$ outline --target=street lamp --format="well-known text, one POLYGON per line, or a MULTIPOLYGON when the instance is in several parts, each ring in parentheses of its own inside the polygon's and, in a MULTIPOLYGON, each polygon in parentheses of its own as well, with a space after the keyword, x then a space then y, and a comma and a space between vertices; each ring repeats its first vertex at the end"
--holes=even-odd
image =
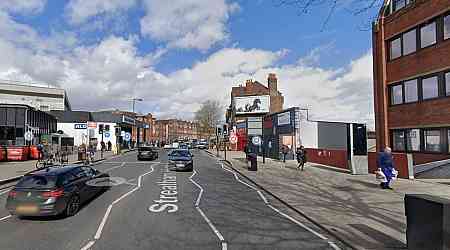
POLYGON ((133 114, 135 111, 135 101, 143 101, 143 99, 141 98, 134 98, 132 99, 133 103, 133 114))

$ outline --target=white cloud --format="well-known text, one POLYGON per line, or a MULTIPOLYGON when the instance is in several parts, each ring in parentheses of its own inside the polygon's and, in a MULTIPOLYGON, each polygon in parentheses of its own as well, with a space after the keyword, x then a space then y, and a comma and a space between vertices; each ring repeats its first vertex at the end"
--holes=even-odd
POLYGON ((46 4, 47 0, 1 0, 0 3, 0 10, 2 10, 19 14, 37 13, 41 12, 44 8, 46 4))
POLYGON ((332 69, 323 68, 315 64, 305 64, 305 59, 299 58, 296 63, 278 66, 279 60, 285 56, 287 50, 271 51, 256 49, 224 48, 212 54, 207 58, 196 63, 191 67, 178 70, 169 74, 163 74, 154 69, 153 65, 167 50, 158 48, 154 53, 143 56, 138 53, 136 37, 125 38, 113 36, 104 39, 97 44, 86 47, 72 42, 67 48, 63 38, 44 39, 28 26, 14 22, 6 15, 0 17, 0 47, 0 77, 15 80, 44 82, 66 88, 74 108, 94 110, 110 108, 130 109, 132 97, 140 97, 146 101, 137 104, 137 111, 152 112, 159 117, 176 117, 189 119, 205 99, 219 99, 224 106, 229 105, 231 87, 240 84, 250 77, 265 84, 268 73, 277 73, 279 80, 279 87, 285 98, 285 107, 298 106, 310 108, 314 119, 373 122, 372 87, 372 57, 369 52, 341 67, 332 69), (67 50, 57 50, 58 46, 61 46, 67 50))
POLYGON ((77 25, 85 22, 91 18, 98 15, 110 13, 117 13, 131 8, 136 4, 136 0, 71 0, 66 7, 66 13, 68 17, 70 23, 77 25))
POLYGON ((141 33, 159 41, 166 42, 171 47, 206 50, 217 43, 228 39, 229 35, 226 28, 226 24, 231 14, 239 9, 238 3, 229 3, 225 0, 144 0, 145 7, 147 12, 145 17, 141 18, 141 33))

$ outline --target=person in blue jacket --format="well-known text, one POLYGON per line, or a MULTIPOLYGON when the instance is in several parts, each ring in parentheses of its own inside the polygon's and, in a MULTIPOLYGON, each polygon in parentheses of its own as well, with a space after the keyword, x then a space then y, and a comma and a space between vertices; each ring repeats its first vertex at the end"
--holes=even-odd
POLYGON ((379 166, 386 177, 387 182, 383 182, 380 184, 381 188, 386 189, 393 189, 390 187, 390 183, 392 179, 393 175, 394 164, 392 154, 391 148, 387 147, 386 147, 383 152, 380 153, 378 159, 378 166, 379 166))

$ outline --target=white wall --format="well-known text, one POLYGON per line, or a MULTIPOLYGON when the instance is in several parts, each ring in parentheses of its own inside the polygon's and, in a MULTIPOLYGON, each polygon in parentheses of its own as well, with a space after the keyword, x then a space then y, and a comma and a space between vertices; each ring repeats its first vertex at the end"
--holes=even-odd
POLYGON ((313 122, 305 120, 301 120, 300 123, 300 144, 304 146, 306 148, 318 148, 318 122, 313 122))
MULTIPOLYGON (((57 129, 62 131, 69 136, 74 138, 74 144, 75 146, 79 146, 85 142, 84 140, 83 142, 83 136, 88 134, 88 130, 86 129, 75 129, 75 124, 84 124, 82 123, 58 123, 57 125, 57 129)), ((105 123, 101 122, 103 123, 97 123, 97 128, 91 128, 95 130, 94 137, 95 139, 96 137, 98 142, 97 149, 100 150, 101 148, 100 144, 102 136, 99 132, 98 125, 101 124, 110 125, 110 132, 109 130, 110 137, 108 138, 104 137, 104 141, 107 145, 108 140, 109 142, 110 140, 113 145, 116 143, 116 138, 115 134, 114 127, 117 123, 105 123)))

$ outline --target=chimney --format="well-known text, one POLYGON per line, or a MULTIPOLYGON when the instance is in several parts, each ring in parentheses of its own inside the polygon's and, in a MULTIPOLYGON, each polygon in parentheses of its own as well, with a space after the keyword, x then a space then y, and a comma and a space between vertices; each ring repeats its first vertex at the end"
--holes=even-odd
POLYGON ((270 95, 276 95, 278 90, 277 87, 277 79, 276 74, 272 73, 271 72, 268 76, 268 86, 270 95))
POLYGON ((248 79, 250 80, 246 80, 246 88, 251 87, 249 85, 253 84, 252 83, 252 79, 248 79))

